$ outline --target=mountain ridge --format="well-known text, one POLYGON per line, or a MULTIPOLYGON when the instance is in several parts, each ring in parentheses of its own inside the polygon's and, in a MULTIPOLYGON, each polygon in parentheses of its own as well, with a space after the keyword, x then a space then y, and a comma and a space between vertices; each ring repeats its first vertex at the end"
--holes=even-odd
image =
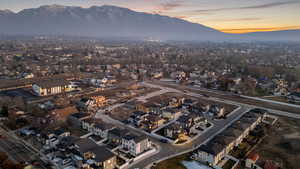
MULTIPOLYGON (((0 28, 0 34, 11 35, 17 34, 30 35, 60 35, 79 36, 102 37, 131 37, 143 39, 148 37, 164 40, 187 40, 210 41, 214 41, 235 40, 239 39, 248 40, 266 40, 270 39, 269 33, 261 34, 230 34, 224 33, 204 25, 190 22, 182 19, 166 16, 141 12, 137 12, 127 8, 108 5, 98 6, 92 6, 88 8, 84 8, 75 6, 66 6, 54 4, 52 5, 46 5, 34 8, 25 9, 17 13, 11 12, 0 12, 0 22, 2 26, 0 28)), ((295 35, 290 35, 286 39, 283 34, 280 38, 286 41, 290 39, 295 40, 295 35)), ((296 30, 295 34, 299 35, 300 30, 296 30)))

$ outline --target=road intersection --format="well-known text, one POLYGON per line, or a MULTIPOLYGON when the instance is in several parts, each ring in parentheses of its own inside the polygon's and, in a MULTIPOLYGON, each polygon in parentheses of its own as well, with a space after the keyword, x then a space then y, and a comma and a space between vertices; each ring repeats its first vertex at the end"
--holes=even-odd
MULTIPOLYGON (((148 134, 153 142, 160 147, 160 151, 154 155, 138 161, 129 166, 130 169, 140 168, 141 169, 150 167, 152 164, 183 154, 193 151, 213 138, 228 127, 237 120, 248 111, 254 108, 259 108, 255 106, 242 103, 226 100, 212 97, 207 98, 201 94, 190 92, 174 89, 176 88, 171 88, 151 83, 145 82, 140 83, 143 85, 160 89, 160 91, 155 93, 156 95, 152 93, 145 96, 142 96, 141 100, 145 100, 151 97, 161 94, 171 92, 181 93, 187 95, 194 97, 199 97, 210 100, 217 101, 238 106, 238 108, 231 113, 226 119, 218 121, 214 121, 214 126, 207 131, 203 133, 199 136, 188 143, 183 145, 177 145, 161 143, 158 139, 154 137, 150 134, 148 134)), ((298 114, 290 113, 277 110, 266 109, 273 114, 294 118, 300 119, 300 115, 298 114)), ((123 124, 124 127, 128 125, 123 124)), ((135 131, 139 131, 136 128, 135 131)), ((135 98, 138 99, 140 98, 135 98)))
MULTIPOLYGON (((154 135, 146 132, 129 126, 119 121, 113 119, 106 115, 101 111, 96 114, 96 118, 101 118, 120 127, 126 128, 135 132, 146 134, 149 136, 152 142, 160 147, 159 150, 156 154, 146 158, 142 159, 131 164, 129 168, 146 168, 152 164, 156 162, 182 154, 186 153, 193 150, 197 148, 211 139, 227 127, 237 120, 245 113, 250 109, 243 106, 242 107, 238 106, 238 108, 227 117, 229 118, 222 120, 214 122, 214 126, 209 129, 208 130, 192 140, 188 144, 178 145, 161 143, 158 137, 154 135)), ((191 93, 184 93, 181 91, 176 89, 165 87, 143 82, 145 83, 141 84, 149 87, 159 88, 161 90, 159 91, 148 94, 144 96, 137 97, 136 99, 140 101, 145 101, 149 98, 157 96, 166 93, 172 92, 181 93, 195 97, 202 97, 204 96, 191 93)), ((122 106, 124 104, 118 104, 117 106, 115 105, 106 109, 111 110, 114 108, 122 106)))

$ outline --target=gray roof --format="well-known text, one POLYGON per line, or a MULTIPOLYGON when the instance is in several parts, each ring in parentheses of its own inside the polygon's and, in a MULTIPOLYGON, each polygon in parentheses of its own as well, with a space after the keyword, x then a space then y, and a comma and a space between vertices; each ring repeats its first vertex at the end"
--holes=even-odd
POLYGON ((243 131, 247 129, 247 128, 252 124, 247 122, 249 121, 242 120, 238 120, 240 121, 236 121, 231 127, 235 129, 237 129, 243 131))
POLYGON ((104 146, 100 146, 96 144, 96 143, 89 139, 85 138, 83 139, 79 139, 75 144, 79 147, 79 151, 82 153, 91 152, 95 154, 95 159, 93 159, 97 162, 103 162, 110 159, 115 156, 112 152, 111 152, 104 146))
POLYGON ((180 116, 177 121, 181 123, 185 123, 189 122, 190 119, 191 121, 191 117, 187 115, 182 115, 184 116, 180 116))
POLYGON ((225 145, 221 145, 223 144, 209 142, 207 145, 204 145, 200 146, 200 150, 208 153, 214 155, 216 155, 223 151, 225 147, 225 145))
POLYGON ((121 137, 122 137, 129 133, 129 130, 125 129, 115 128, 111 130, 107 133, 112 134, 116 136, 121 137))
POLYGON ((243 131, 241 130, 230 127, 228 128, 223 132, 221 133, 224 134, 226 136, 231 136, 237 138, 240 136, 243 131))
POLYGON ((81 153, 85 153, 98 146, 95 142, 90 139, 87 138, 83 138, 78 140, 74 143, 78 146, 78 149, 81 153))
POLYGON ((91 152, 95 154, 95 161, 98 162, 103 162, 108 160, 114 157, 115 155, 104 146, 97 146, 97 147, 90 150, 91 152))
POLYGON ((35 83, 37 85, 41 87, 42 88, 49 88, 59 86, 64 86, 69 85, 69 82, 63 79, 61 80, 54 80, 42 81, 35 83))
POLYGON ((103 130, 108 130, 113 128, 114 126, 114 125, 106 123, 97 123, 96 122, 95 127, 100 129, 103 130))
POLYGON ((218 143, 222 145, 227 145, 233 142, 236 138, 231 136, 230 136, 219 135, 215 137, 212 141, 218 143))
POLYGON ((128 135, 124 136, 124 139, 129 140, 133 140, 137 143, 147 139, 148 138, 144 135, 138 135, 130 133, 131 134, 126 134, 128 135))
POLYGON ((233 123, 230 127, 226 129, 213 139, 205 145, 202 145, 200 148, 201 151, 204 151, 210 154, 215 155, 216 155, 225 149, 227 145, 231 143, 240 136, 241 136, 242 132, 256 120, 261 115, 256 113, 250 112, 241 117, 240 120, 237 121, 233 123))
POLYGON ((183 128, 181 124, 177 123, 173 123, 165 127, 166 129, 173 130, 182 130, 183 128))

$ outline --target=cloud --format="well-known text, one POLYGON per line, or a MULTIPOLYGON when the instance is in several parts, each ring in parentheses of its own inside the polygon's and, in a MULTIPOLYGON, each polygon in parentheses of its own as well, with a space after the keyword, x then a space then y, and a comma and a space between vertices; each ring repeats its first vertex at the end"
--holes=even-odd
POLYGON ((241 9, 259 9, 263 8, 261 9, 267 8, 279 6, 290 4, 300 3, 300 1, 289 1, 285 2, 277 2, 265 4, 260 5, 256 5, 244 7, 239 8, 241 9))
POLYGON ((247 18, 231 18, 225 19, 227 18, 221 19, 213 19, 209 21, 220 21, 225 22, 240 21, 255 21, 260 20, 263 18, 253 17, 249 17, 247 18))
POLYGON ((164 2, 160 2, 155 8, 153 13, 162 13, 167 12, 182 6, 184 5, 184 0, 165 0, 164 2))
POLYGON ((239 7, 222 8, 209 9, 199 10, 195 10, 192 12, 202 13, 217 12, 222 11, 239 10, 256 9, 262 9, 274 7, 281 6, 285 5, 292 4, 300 3, 300 1, 289 1, 283 2, 283 1, 281 2, 276 2, 264 4, 258 5, 247 6, 239 7))
POLYGON ((290 26, 280 27, 276 27, 260 28, 241 28, 225 29, 220 29, 220 31, 228 33, 244 33, 251 32, 268 31, 272 31, 287 30, 300 29, 300 26, 296 26, 298 25, 294 26, 290 26))
POLYGON ((176 18, 183 19, 190 18, 187 16, 175 16, 176 18))

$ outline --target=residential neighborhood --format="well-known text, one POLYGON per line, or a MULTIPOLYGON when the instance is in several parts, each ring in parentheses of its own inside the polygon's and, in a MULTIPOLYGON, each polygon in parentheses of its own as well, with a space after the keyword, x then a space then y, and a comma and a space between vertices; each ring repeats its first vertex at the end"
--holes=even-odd
POLYGON ((254 168, 268 169, 275 166, 290 169, 297 169, 297 156, 289 156, 287 149, 293 148, 293 155, 299 153, 297 148, 299 111, 299 80, 298 76, 299 50, 297 45, 284 44, 284 53, 273 44, 266 43, 248 44, 215 43, 193 43, 188 45, 180 43, 132 42, 110 42, 78 40, 61 40, 59 44, 47 39, 33 39, 16 41, 0 41, 0 157, 5 163, 0 163, 0 169, 4 165, 20 165, 24 168, 59 169, 75 169, 79 168, 100 169, 194 169, 190 166, 212 169, 231 169, 254 168), (276 153, 291 157, 288 159, 273 157, 276 153), (268 59, 269 55, 275 56, 273 62, 268 59), (266 47, 270 51, 261 56, 266 47), (239 56, 242 60, 235 60, 239 56))

